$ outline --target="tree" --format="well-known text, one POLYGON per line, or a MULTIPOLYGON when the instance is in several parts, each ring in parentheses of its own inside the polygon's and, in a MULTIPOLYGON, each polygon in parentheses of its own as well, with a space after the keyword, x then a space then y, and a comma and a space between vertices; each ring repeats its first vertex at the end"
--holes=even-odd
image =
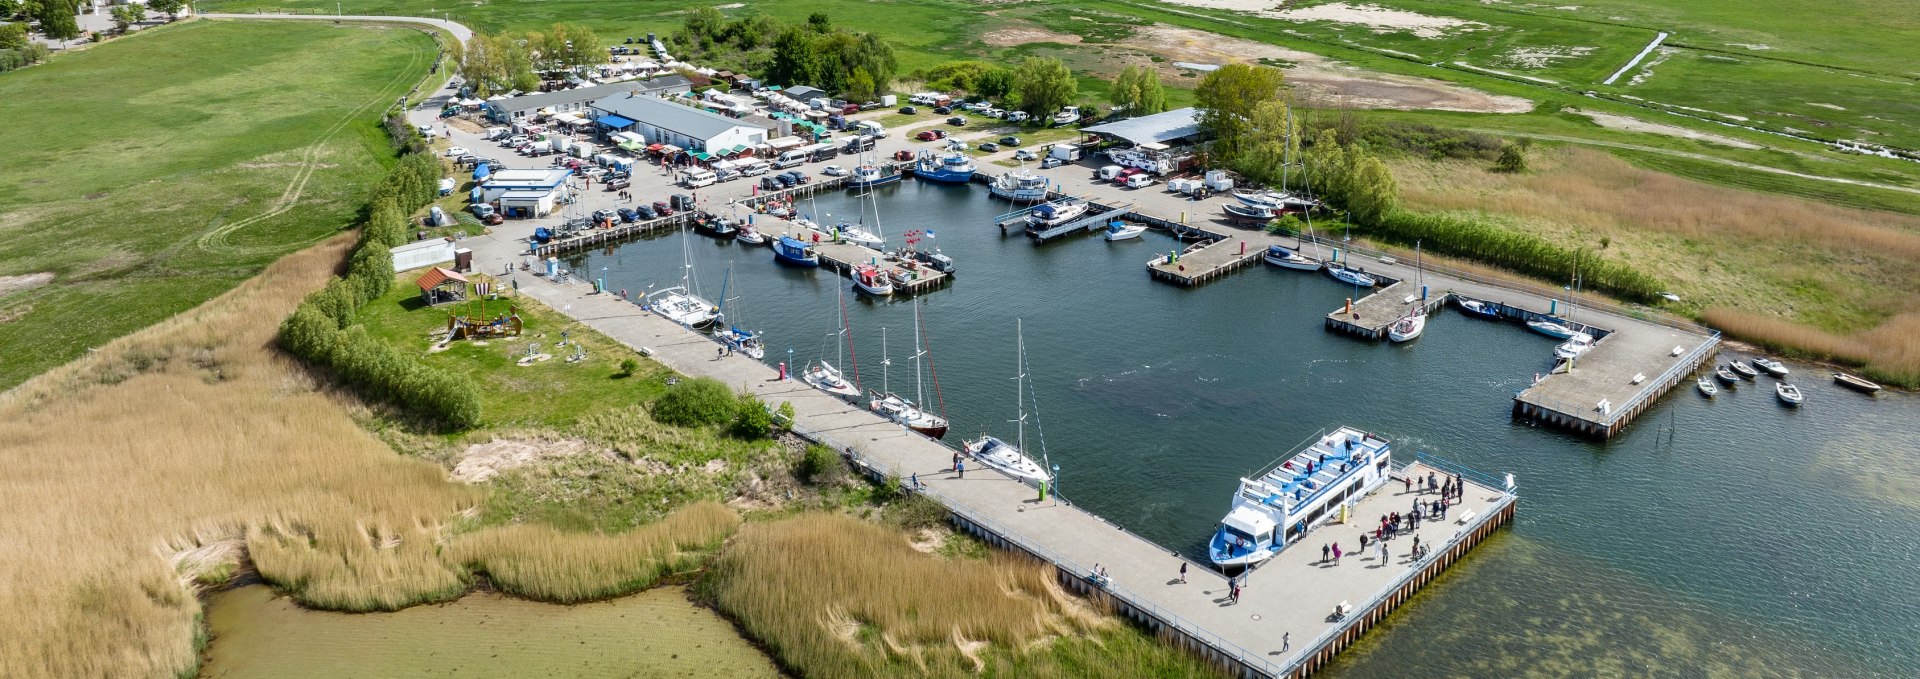
POLYGON ((1148 115, 1166 111, 1166 96, 1159 79, 1159 72, 1151 67, 1127 66, 1115 79, 1109 89, 1109 101, 1130 116, 1148 115))
POLYGON ((876 88, 872 76, 863 68, 856 68, 850 77, 845 90, 845 95, 849 100, 862 101, 868 101, 876 98, 876 88))
POLYGON ((822 12, 816 12, 809 15, 807 21, 810 28, 817 33, 826 33, 832 30, 828 15, 822 12))
MULTIPOLYGON (((27 28, 25 23, 14 23, 0 24, 0 49, 13 50, 23 49, 28 45, 29 39, 27 28)), ((0 0, 1 3, 7 0, 0 0)))
POLYGON ((616 374, 621 378, 630 378, 636 373, 639 368, 639 362, 630 356, 621 360, 618 365, 620 371, 616 374))
POLYGON ((185 0, 149 0, 147 6, 154 11, 166 14, 169 22, 176 20, 178 13, 188 5, 185 0))
POLYGON ((1290 184, 1300 178, 1290 174, 1288 160, 1299 161, 1298 132, 1297 126, 1286 101, 1266 101, 1257 106, 1249 120, 1245 143, 1238 157, 1231 160, 1230 165, 1251 180, 1266 184, 1290 184))
POLYGON ((69 0, 39 0, 34 6, 33 17, 40 22, 42 33, 49 38, 64 42, 78 37, 82 34, 77 22, 75 4, 69 0))
POLYGON ((555 68, 572 70, 602 63, 607 52, 597 33, 580 24, 557 23, 552 26, 546 40, 546 47, 556 53, 550 58, 555 68))
POLYGON ((1254 109, 1261 103, 1276 98, 1284 85, 1284 75, 1278 68, 1240 64, 1228 64, 1204 77, 1195 92, 1201 130, 1214 136, 1213 153, 1222 160, 1230 162, 1236 158, 1247 142, 1246 138, 1254 109))
POLYGON ((1057 58, 1027 57, 1013 73, 1014 91, 1019 96, 1019 108, 1037 117, 1048 115, 1073 101, 1077 94, 1077 81, 1063 62, 1057 58))
POLYGON ((1518 173, 1525 172, 1527 168, 1527 161, 1523 150, 1518 144, 1508 144, 1503 149, 1493 168, 1495 172, 1512 173, 1518 173))
POLYGON ((133 24, 140 23, 146 19, 146 6, 137 4, 128 4, 114 7, 111 11, 111 16, 118 32, 124 34, 128 32, 133 24))
POLYGON ((21 0, 0 0, 0 19, 9 18, 23 11, 24 6, 21 0))
POLYGON ((723 33, 727 27, 727 20, 720 10, 711 6, 700 6, 688 12, 683 22, 683 28, 696 45, 703 39, 718 41, 723 38, 723 33))
POLYGON ((1348 182, 1346 204, 1356 219, 1364 223, 1375 223, 1397 207, 1397 184, 1390 171, 1382 161, 1368 153, 1355 160, 1348 182))

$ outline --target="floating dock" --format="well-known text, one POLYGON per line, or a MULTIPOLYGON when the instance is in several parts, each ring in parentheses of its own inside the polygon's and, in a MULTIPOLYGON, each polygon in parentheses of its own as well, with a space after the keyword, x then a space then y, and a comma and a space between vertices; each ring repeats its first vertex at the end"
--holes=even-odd
MULTIPOLYGON (((902 269, 903 260, 864 246, 834 241, 832 234, 788 222, 782 222, 794 238, 811 243, 820 260, 822 268, 829 269, 851 279, 853 266, 872 263, 885 269, 902 269)), ((913 269, 906 269, 910 280, 906 282, 894 281, 895 294, 919 294, 939 288, 951 282, 952 276, 917 262, 913 269)), ((778 237, 778 233, 768 233, 768 237, 778 237)))

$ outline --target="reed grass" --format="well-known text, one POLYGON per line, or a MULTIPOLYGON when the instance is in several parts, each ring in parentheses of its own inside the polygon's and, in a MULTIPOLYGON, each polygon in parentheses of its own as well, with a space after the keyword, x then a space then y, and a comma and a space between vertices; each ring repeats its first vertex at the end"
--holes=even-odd
POLYGON ((1212 668, 1144 635, 1055 586, 1050 566, 1000 552, 984 560, 942 560, 914 550, 902 531, 837 514, 815 513, 745 526, 716 561, 702 590, 798 675, 823 677, 964 676, 1079 677, 1216 677, 1212 668))
POLYGON ((448 559, 489 577, 496 588, 515 595, 556 603, 573 603, 611 598, 648 588, 667 575, 697 567, 741 522, 736 512, 714 501, 686 506, 658 522, 620 534, 564 533, 550 526, 526 524, 496 528, 458 537, 447 549, 448 559))
POLYGON ((1717 307, 1704 310, 1702 319, 1730 336, 1759 345, 1774 353, 1837 362, 1860 367, 1870 378, 1890 384, 1911 388, 1920 387, 1920 313, 1908 313, 1893 317, 1873 329, 1849 335, 1842 335, 1743 310, 1717 307))

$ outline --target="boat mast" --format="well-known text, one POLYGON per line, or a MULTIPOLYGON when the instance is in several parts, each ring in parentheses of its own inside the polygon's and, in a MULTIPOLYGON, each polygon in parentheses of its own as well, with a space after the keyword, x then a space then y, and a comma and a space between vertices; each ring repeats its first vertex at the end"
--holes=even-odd
POLYGON ((913 360, 915 369, 916 387, 916 394, 915 405, 924 403, 924 396, 922 382, 921 358, 924 353, 921 342, 920 333, 920 317, 917 297, 913 299, 914 322, 915 326, 914 339, 914 351, 913 360))
MULTIPOLYGON (((848 317, 844 300, 844 293, 846 286, 835 286, 838 290, 838 295, 840 302, 840 311, 843 325, 842 330, 843 337, 850 334, 850 321, 848 317)), ((852 370, 857 391, 864 391, 860 381, 857 364, 857 348, 849 348, 850 366, 852 370)))
POLYGON ((1024 437, 1024 426, 1025 422, 1024 403, 1025 392, 1024 387, 1025 368, 1024 359, 1024 348, 1022 320, 1016 318, 1016 354, 1017 358, 1016 375, 1016 402, 1017 448, 1024 454, 1025 450, 1024 437))
POLYGON ((887 335, 886 328, 882 327, 883 347, 883 359, 882 363, 883 369, 883 395, 890 394, 889 376, 890 359, 888 358, 887 345, 887 335))

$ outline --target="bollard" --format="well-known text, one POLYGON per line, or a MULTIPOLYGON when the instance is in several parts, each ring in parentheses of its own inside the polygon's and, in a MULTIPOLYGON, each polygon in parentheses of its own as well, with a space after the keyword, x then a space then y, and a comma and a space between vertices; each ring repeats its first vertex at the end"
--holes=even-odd
POLYGON ((1557 315, 1557 300, 1550 300, 1550 310, 1548 315, 1551 316, 1557 315))
POLYGON ((1428 286, 1423 284, 1421 287, 1421 293, 1420 297, 1423 301, 1428 299, 1429 290, 1428 286))
POLYGON ((1239 243, 1239 254, 1244 255, 1246 251, 1246 243, 1243 239, 1239 243))
POLYGON ((1352 305, 1353 301, 1351 297, 1347 297, 1345 305, 1345 313, 1352 313, 1352 305))
POLYGON ((787 362, 779 362, 779 380, 784 382, 787 378, 787 362))

